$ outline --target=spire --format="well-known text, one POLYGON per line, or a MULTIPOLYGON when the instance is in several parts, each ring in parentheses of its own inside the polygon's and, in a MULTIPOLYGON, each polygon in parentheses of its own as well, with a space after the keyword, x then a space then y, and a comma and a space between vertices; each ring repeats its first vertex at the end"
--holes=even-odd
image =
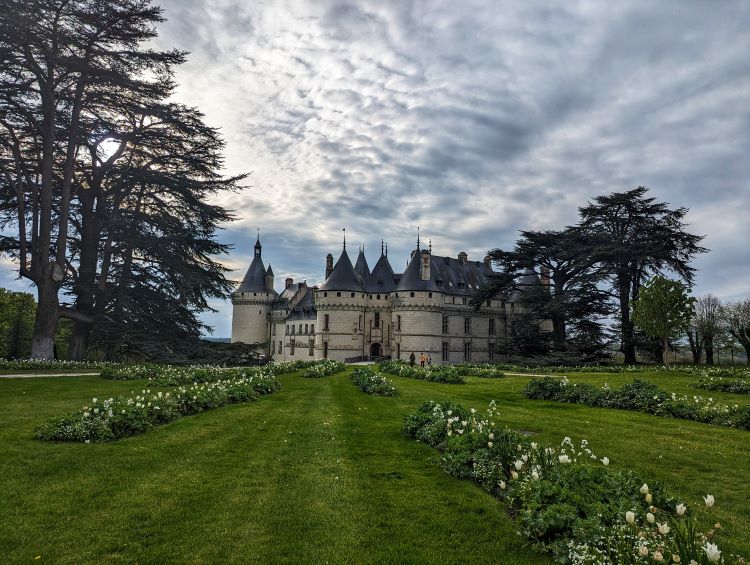
POLYGON ((254 256, 256 257, 260 257, 262 248, 259 237, 260 237, 260 231, 258 227, 257 229, 257 237, 256 242, 254 246, 254 256))
POLYGON ((417 227, 417 246, 416 248, 418 252, 420 249, 420 229, 418 225, 417 227))
POLYGON ((343 249, 345 252, 346 248, 346 230, 347 229, 343 228, 343 249))
POLYGON ((431 237, 429 240, 429 253, 431 256, 432 252, 432 248, 431 237))
POLYGON ((384 253, 384 240, 385 239, 381 238, 381 255, 385 254, 384 253))
POLYGON ((388 246, 386 242, 385 249, 385 255, 387 258, 388 254, 388 246))

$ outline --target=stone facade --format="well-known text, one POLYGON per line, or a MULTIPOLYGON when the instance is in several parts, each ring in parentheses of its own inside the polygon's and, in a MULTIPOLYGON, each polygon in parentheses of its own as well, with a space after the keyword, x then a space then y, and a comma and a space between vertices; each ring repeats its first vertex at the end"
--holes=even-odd
MULTIPOLYGON (((472 297, 492 271, 488 256, 482 261, 471 261, 464 252, 453 258, 434 255, 428 250, 418 248, 412 253, 404 273, 394 274, 384 249, 371 273, 361 250, 355 266, 351 263, 345 246, 335 266, 331 254, 326 260, 326 281, 318 288, 287 278, 283 292, 277 293, 273 288, 273 274, 270 265, 266 271, 262 262, 260 240, 255 244, 255 256, 242 283, 232 297, 233 308, 232 341, 263 344, 267 354, 276 361, 330 359, 345 361, 386 357, 408 360, 412 353, 418 358, 424 352, 434 364, 502 361, 497 351, 504 341, 509 320, 517 310, 518 292, 494 297, 478 308, 471 304, 472 297)), ((542 284, 536 275, 528 272, 521 281, 522 285, 542 284)))

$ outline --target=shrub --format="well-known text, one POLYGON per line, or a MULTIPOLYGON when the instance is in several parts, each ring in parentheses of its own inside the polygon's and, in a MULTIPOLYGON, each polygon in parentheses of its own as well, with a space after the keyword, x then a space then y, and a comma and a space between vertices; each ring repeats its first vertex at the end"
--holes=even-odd
POLYGON ((95 371, 118 366, 118 365, 106 362, 67 361, 61 360, 19 359, 8 359, 0 358, 0 372, 17 371, 59 371, 63 372, 84 371, 95 371))
POLYGON ((197 412, 230 404, 251 401, 261 395, 273 393, 280 388, 280 384, 272 374, 259 374, 247 378, 243 377, 181 387, 169 392, 143 390, 140 395, 107 399, 102 401, 94 398, 91 404, 61 417, 52 418, 35 430, 35 438, 53 441, 73 441, 84 442, 109 441, 145 432, 151 428, 197 412))
POLYGON ((302 372, 301 376, 305 378, 322 378, 342 371, 346 368, 345 364, 337 361, 329 360, 323 360, 315 363, 302 372))
POLYGON ((455 366, 429 366, 425 367, 417 366, 412 366, 402 362, 394 361, 387 361, 380 364, 380 369, 384 372, 398 376, 414 379, 451 384, 465 384, 466 380, 455 366))
POLYGON ((750 406, 730 405, 722 405, 714 402, 712 398, 706 399, 696 395, 691 399, 684 395, 679 397, 675 393, 670 394, 651 383, 642 379, 636 379, 618 389, 610 389, 606 384, 604 388, 598 388, 593 385, 585 383, 572 384, 565 378, 544 377, 531 379, 523 389, 526 398, 580 404, 595 407, 602 407, 644 412, 650 414, 750 430, 750 406))
POLYGON ((396 387, 381 374, 369 367, 358 367, 352 373, 351 378, 355 386, 363 392, 371 395, 386 396, 397 396, 396 387))
POLYGON ((712 391, 719 391, 738 394, 750 394, 750 380, 743 378, 732 379, 723 377, 710 376, 710 377, 700 379, 690 386, 694 388, 712 391))

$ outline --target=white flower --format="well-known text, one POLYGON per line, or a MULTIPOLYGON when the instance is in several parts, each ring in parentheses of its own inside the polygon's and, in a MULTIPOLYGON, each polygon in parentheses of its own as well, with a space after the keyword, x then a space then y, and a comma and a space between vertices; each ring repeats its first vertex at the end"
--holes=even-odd
POLYGON ((532 473, 532 478, 535 480, 539 480, 540 477, 538 472, 535 469, 532 473))
POLYGON ((644 557, 648 555, 649 551, 647 546, 643 544, 642 544, 638 546, 638 551, 640 556, 644 556, 644 557))
POLYGON ((625 515, 626 522, 629 524, 633 524, 635 520, 635 516, 634 512, 630 511, 627 511, 625 515))
POLYGON ((531 445, 532 450, 536 450, 538 448, 538 444, 534 442, 532 442, 531 445))
POLYGON ((493 446, 493 442, 491 441, 489 441, 487 445, 488 445, 488 448, 492 448, 493 446))
POLYGON ((649 493, 645 495, 645 499, 646 503, 651 504, 651 503, 653 499, 652 495, 649 493))
POLYGON ((515 468, 520 471, 522 468, 524 463, 520 460, 516 460, 514 463, 515 468))
POLYGON ((457 433, 460 435, 462 435, 464 433, 464 429, 460 429, 456 431, 458 432, 457 433))
POLYGON ((452 430, 448 430, 447 433, 448 436, 451 436, 452 434, 452 430))
POLYGON ((648 493, 649 492, 649 488, 647 484, 644 483, 640 490, 640 493, 644 495, 648 493))
POLYGON ((567 464, 571 462, 571 461, 570 457, 566 454, 563 454, 558 457, 559 462, 562 464, 567 464))
POLYGON ((678 504, 676 507, 676 512, 678 516, 682 516, 685 514, 686 510, 686 506, 683 504, 678 504))
POLYGON ((512 479, 518 479, 519 476, 517 472, 515 471, 511 471, 511 475, 512 479))
POLYGON ((494 433, 490 433, 489 435, 489 439, 492 440, 496 439, 495 438, 494 433))
POLYGON ((660 534, 665 535, 669 533, 670 529, 667 523, 665 522, 666 523, 658 524, 658 530, 660 534))
POLYGON ((93 403, 97 403, 97 398, 93 398, 93 403))
POLYGON ((475 408, 471 408, 471 413, 474 414, 476 413, 476 409, 475 408))
POLYGON ((707 507, 711 507, 713 506, 715 501, 714 496, 710 494, 703 498, 707 507))
POLYGON ((718 548, 716 544, 714 544, 707 542, 705 546, 702 548, 705 552, 706 556, 711 563, 716 563, 720 561, 721 552, 718 548))
POLYGON ((499 485, 500 489, 505 490, 506 488, 506 483, 504 481, 500 481, 499 485))
POLYGON ((601 460, 604 466, 608 466, 610 461, 609 461, 608 457, 605 457, 601 459, 601 460))
POLYGON ((657 551, 654 552, 653 558, 654 560, 659 562, 663 561, 663 556, 661 552, 657 550, 657 551))
POLYGON ((646 516, 648 523, 653 524, 654 524, 655 520, 655 518, 653 514, 649 512, 646 516))
POLYGON ((677 564, 681 563, 681 559, 679 555, 673 553, 672 558, 673 563, 677 563, 677 564))
POLYGON ((528 460, 528 455, 524 454, 523 454, 521 458, 524 461, 522 462, 527 462, 528 460))

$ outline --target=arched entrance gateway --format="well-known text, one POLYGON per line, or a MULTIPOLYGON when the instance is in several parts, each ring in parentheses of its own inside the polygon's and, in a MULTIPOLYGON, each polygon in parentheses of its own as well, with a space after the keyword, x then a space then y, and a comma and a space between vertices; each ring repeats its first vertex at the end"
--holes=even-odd
POLYGON ((370 347, 370 357, 374 358, 375 357, 381 357, 383 354, 382 349, 382 345, 379 343, 372 343, 370 347))

